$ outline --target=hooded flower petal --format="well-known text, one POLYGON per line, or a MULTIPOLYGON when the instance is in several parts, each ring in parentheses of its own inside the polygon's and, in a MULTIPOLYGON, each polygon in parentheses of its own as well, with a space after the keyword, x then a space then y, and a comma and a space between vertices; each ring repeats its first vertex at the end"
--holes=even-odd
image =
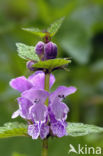
POLYGON ((50 94, 46 91, 42 90, 37 90, 33 88, 31 89, 30 89, 22 93, 22 97, 23 97, 29 100, 34 104, 39 102, 40 103, 44 104, 44 103, 46 99, 49 95, 50 94))
POLYGON ((66 104, 61 102, 57 100, 55 100, 49 107, 49 112, 50 110, 52 115, 53 114, 56 120, 61 121, 62 121, 66 120, 68 111, 69 111, 69 109, 66 104))
POLYGON ((30 110, 30 113, 33 121, 37 123, 39 122, 42 123, 46 121, 47 113, 47 108, 44 104, 38 103, 34 105, 33 105, 30 110))
POLYGON ((45 124, 42 124, 41 127, 40 131, 40 135, 41 139, 45 139, 49 133, 49 126, 45 124))
POLYGON ((69 87, 62 86, 58 87, 52 94, 51 92, 50 98, 50 102, 52 102, 56 99, 59 99, 57 100, 62 101, 62 99, 69 95, 74 93, 74 91, 75 93, 77 89, 76 88, 71 86, 72 87, 69 87))
POLYGON ((40 125, 36 123, 32 124, 34 125, 29 125, 28 128, 28 133, 32 138, 33 139, 37 139, 39 137, 40 133, 40 125))
MULTIPOLYGON (((44 89, 45 77, 45 73, 41 71, 38 71, 36 72, 30 76, 29 77, 28 79, 33 85, 36 89, 44 89)), ((51 88, 55 81, 55 77, 51 74, 50 77, 50 88, 51 88)))
POLYGON ((10 82, 10 86, 14 89, 19 90, 17 91, 22 92, 29 89, 33 87, 32 83, 27 80, 24 76, 22 76, 11 80, 10 82))
POLYGON ((53 135, 55 135, 59 137, 63 137, 63 136, 67 135, 66 130, 66 124, 67 123, 58 121, 54 123, 51 123, 51 128, 53 135))
MULTIPOLYGON (((19 90, 17 91, 22 92, 28 90, 33 87, 36 89, 44 89, 45 77, 45 73, 41 71, 38 71, 36 72, 30 76, 29 77, 27 80, 24 76, 23 76, 13 79, 10 81, 10 86, 14 89, 19 90)), ((51 74, 50 77, 50 81, 49 85, 50 83, 50 88, 51 88, 55 81, 55 77, 51 74)))
POLYGON ((19 104, 19 108, 20 116, 23 118, 27 119, 31 119, 31 116, 29 112, 30 107, 33 105, 32 102, 25 98, 21 97, 20 97, 17 99, 19 104))

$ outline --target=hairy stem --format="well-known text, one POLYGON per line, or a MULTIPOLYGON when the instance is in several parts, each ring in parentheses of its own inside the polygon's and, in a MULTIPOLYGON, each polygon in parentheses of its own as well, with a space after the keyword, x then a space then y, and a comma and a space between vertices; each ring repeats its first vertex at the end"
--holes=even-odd
POLYGON ((42 151, 42 156, 48 156, 48 139, 47 138, 43 140, 42 151))
MULTIPOLYGON (((45 85, 44 89, 49 92, 49 84, 50 74, 48 73, 46 74, 45 75, 45 85)), ((48 97, 45 103, 46 105, 47 107, 48 105, 48 97)))
MULTIPOLYGON (((42 156, 48 156, 48 139, 47 138, 43 140, 42 152, 42 156)), ((45 75, 45 88, 43 88, 47 91, 49 91, 49 83, 50 75, 51 74, 47 73, 45 75)), ((46 105, 47 107, 48 105, 48 103, 49 99, 47 99, 45 103, 46 105)))

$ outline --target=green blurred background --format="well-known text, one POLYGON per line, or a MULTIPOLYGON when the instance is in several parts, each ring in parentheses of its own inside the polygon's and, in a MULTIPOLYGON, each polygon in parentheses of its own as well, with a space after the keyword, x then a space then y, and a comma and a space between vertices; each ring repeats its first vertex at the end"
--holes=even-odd
MULTIPOLYGON (((73 60, 70 66, 69 65, 70 72, 62 71, 55 71, 54 74, 56 77, 56 82, 52 89, 53 90, 59 85, 68 85, 66 86, 75 85, 78 89, 77 93, 68 97, 65 101, 70 108, 70 112, 68 116, 68 121, 77 122, 81 122, 91 124, 95 124, 103 127, 103 0, 0 0, 0 127, 6 122, 17 121, 17 120, 23 122, 23 120, 19 118, 14 120, 11 119, 11 114, 15 111, 17 107, 17 101, 14 99, 20 95, 15 91, 9 87, 9 82, 12 78, 23 75, 29 76, 30 72, 26 70, 25 65, 25 61, 18 57, 15 44, 17 42, 21 42, 30 45, 35 45, 39 39, 31 34, 28 33, 21 30, 22 27, 38 27, 42 29, 46 28, 54 21, 62 16, 66 16, 66 17, 62 26, 56 35, 53 40, 58 46, 58 57, 69 57, 73 60)), ((29 138, 25 138, 16 138, 0 140, 0 156, 40 156, 42 143, 40 140, 34 141, 29 138), (15 153, 22 153, 20 155, 15 153)), ((98 146, 103 147, 103 134, 97 135, 91 135, 83 137, 71 138, 73 137, 66 137, 59 139, 49 139, 49 156, 68 156, 69 144, 72 143, 76 148, 77 144, 92 146, 94 147, 98 146)), ((70 154, 69 155, 74 156, 77 154, 70 154)))

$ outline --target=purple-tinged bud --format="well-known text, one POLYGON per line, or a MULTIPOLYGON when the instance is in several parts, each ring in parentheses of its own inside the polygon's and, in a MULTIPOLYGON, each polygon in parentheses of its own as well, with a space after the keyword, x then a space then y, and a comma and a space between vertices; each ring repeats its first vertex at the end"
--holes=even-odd
POLYGON ((45 44, 44 51, 44 56, 45 60, 51 59, 55 59, 57 55, 57 48, 56 44, 55 44, 52 42, 47 42, 49 43, 45 44))
POLYGON ((41 41, 40 41, 36 44, 35 49, 36 53, 39 57, 40 56, 44 54, 44 43, 41 41))
POLYGON ((26 67, 31 71, 35 71, 33 70, 36 68, 32 67, 35 63, 34 61, 29 61, 26 63, 26 67))

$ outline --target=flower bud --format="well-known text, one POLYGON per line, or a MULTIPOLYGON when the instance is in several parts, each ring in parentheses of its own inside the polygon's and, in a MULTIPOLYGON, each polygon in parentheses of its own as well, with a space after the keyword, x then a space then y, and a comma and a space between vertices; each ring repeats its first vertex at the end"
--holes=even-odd
POLYGON ((57 54, 57 48, 56 44, 55 44, 52 42, 47 42, 49 43, 45 44, 44 51, 44 56, 45 60, 52 59, 56 58, 57 54))
POLYGON ((36 54, 41 58, 44 54, 44 43, 41 41, 40 41, 36 44, 35 48, 36 54))
POLYGON ((32 67, 35 63, 34 61, 29 61, 26 63, 26 67, 31 71, 35 71, 33 70, 36 68, 32 67))

